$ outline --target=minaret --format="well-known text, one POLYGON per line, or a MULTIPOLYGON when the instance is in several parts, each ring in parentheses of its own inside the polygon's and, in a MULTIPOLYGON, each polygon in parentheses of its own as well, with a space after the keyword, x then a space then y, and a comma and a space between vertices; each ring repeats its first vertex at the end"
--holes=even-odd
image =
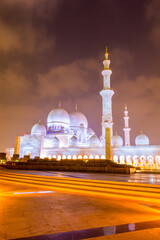
POLYGON ((106 128, 110 128, 111 136, 112 138, 113 134, 113 129, 112 112, 112 96, 114 95, 114 91, 110 88, 110 76, 112 73, 112 72, 109 66, 110 66, 110 59, 109 61, 108 56, 107 47, 106 49, 105 56, 105 60, 103 61, 104 69, 102 72, 103 78, 103 88, 100 93, 100 94, 102 97, 102 138, 104 141, 105 137, 105 130, 106 128))
POLYGON ((130 132, 131 128, 129 128, 129 118, 128 113, 127 106, 125 106, 124 115, 124 129, 123 127, 124 134, 125 146, 130 146, 130 132))

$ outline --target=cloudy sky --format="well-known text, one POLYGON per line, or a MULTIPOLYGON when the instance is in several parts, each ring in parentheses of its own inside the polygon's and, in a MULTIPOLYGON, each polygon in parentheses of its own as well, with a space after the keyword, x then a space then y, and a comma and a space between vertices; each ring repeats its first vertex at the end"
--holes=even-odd
POLYGON ((132 144, 135 137, 141 130, 149 136, 151 144, 160 144, 160 47, 160 0, 154 0, 40 0, 0 0, 0 7, 0 114, 0 150, 4 152, 4 148, 14 146, 15 137, 30 132, 32 126, 40 119, 46 124, 47 114, 61 102, 63 108, 70 112, 74 110, 76 104, 78 104, 78 110, 82 112, 87 116, 90 127, 94 129, 97 135, 101 136, 101 97, 98 92, 102 89, 102 79, 101 72, 103 68, 102 62, 106 45, 110 54, 112 74, 111 79, 111 85, 115 92, 113 100, 114 131, 123 136, 123 113, 125 104, 127 102, 130 118, 132 144))

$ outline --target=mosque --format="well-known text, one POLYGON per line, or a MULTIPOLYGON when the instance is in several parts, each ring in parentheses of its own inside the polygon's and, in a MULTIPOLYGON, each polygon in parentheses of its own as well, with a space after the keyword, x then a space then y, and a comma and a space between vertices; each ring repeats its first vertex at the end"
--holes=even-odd
POLYGON ((74 112, 69 113, 59 105, 59 107, 50 111, 47 118, 47 124, 45 125, 40 121, 33 126, 30 134, 16 137, 15 148, 9 148, 5 150, 9 159, 14 154, 19 154, 20 159, 27 155, 28 155, 32 158, 38 157, 43 158, 56 158, 57 160, 64 159, 106 159, 106 134, 105 136, 106 129, 109 129, 110 134, 111 158, 114 162, 124 164, 124 163, 136 166, 153 167, 157 168, 160 167, 160 145, 158 146, 149 145, 149 139, 146 135, 142 133, 135 138, 135 145, 131 146, 130 143, 130 133, 131 129, 129 126, 129 117, 127 107, 125 105, 124 114, 124 139, 118 135, 113 135, 112 101, 112 96, 115 94, 110 85, 110 77, 112 73, 109 61, 107 48, 105 54, 105 59, 103 62, 104 68, 102 72, 103 80, 103 88, 100 92, 102 99, 102 135, 99 139, 95 134, 94 130, 89 127, 88 121, 85 115, 77 110, 77 105, 74 112))

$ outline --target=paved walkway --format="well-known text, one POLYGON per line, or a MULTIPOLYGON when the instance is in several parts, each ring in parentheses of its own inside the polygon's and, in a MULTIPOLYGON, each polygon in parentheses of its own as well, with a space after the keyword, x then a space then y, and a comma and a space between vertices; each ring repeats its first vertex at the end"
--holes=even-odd
MULTIPOLYGON (((113 199, 98 197, 81 195, 52 191, 48 192, 44 192, 44 189, 22 185, 0 182, 0 240, 13 239, 22 239, 25 237, 35 237, 31 239, 50 239, 73 240, 84 239, 83 235, 80 234, 80 229, 83 232, 91 232, 88 239, 103 240, 117 240, 134 239, 151 240, 149 239, 159 240, 160 232, 159 224, 160 216, 160 207, 155 204, 143 204, 140 202, 131 202, 127 200, 113 199), (113 229, 118 229, 120 224, 122 232, 117 234, 113 229), (69 236, 69 238, 52 238, 58 233, 60 234, 55 236, 69 236), (74 230, 78 233, 79 238, 74 238, 74 230), (140 222, 141 228, 138 232, 136 228, 140 222), (69 232, 73 235, 61 234, 65 232, 69 232), (106 235, 109 228, 111 235, 106 235), (93 235, 98 233, 100 235, 93 235)), ((36 171, 35 175, 47 175, 55 176, 53 172, 49 173, 36 171)), ((72 174, 73 173, 59 173, 64 176, 72 174)), ((96 174, 86 174, 86 177, 92 176, 96 176, 96 174)), ((27 172, 22 172, 28 174, 33 174, 33 171, 27 172)), ((78 173, 77 178, 84 174, 78 173)), ((122 179, 126 177, 123 176, 118 176, 122 179)))
POLYGON ((12 239, 26 237, 49 234, 72 231, 109 226, 140 222, 156 220, 160 220, 160 210, 133 202, 124 201, 95 197, 84 196, 57 192, 49 193, 36 193, 41 189, 30 188, 23 186, 12 185, 2 183, 4 184, 0 184, 1 193, 0 198, 0 233, 1 239, 12 239), (5 193, 12 192, 36 192, 33 194, 18 194, 11 196, 5 196, 5 193))
POLYGON ((3 168, 0 168, 0 172, 3 171, 19 173, 28 174, 38 175, 45 176, 63 177, 72 178, 90 179, 99 180, 114 181, 125 182, 151 184, 160 184, 160 174, 152 174, 138 173, 130 175, 114 174, 96 173, 87 173, 69 172, 63 172, 45 171, 40 171, 18 170, 11 170, 3 168))

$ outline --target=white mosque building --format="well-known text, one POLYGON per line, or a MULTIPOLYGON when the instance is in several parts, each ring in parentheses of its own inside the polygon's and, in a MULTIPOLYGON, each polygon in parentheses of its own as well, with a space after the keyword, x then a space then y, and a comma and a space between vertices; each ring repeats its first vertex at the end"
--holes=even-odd
POLYGON ((114 91, 110 87, 110 77, 112 73, 110 69, 110 61, 108 57, 108 53, 106 48, 105 56, 105 60, 103 61, 104 69, 102 72, 103 80, 103 88, 100 93, 102 97, 102 135, 99 139, 95 134, 95 132, 89 126, 88 121, 85 115, 77 110, 77 105, 74 112, 69 113, 59 105, 59 108, 54 109, 48 114, 47 121, 47 125, 45 125, 40 121, 33 126, 30 133, 23 136, 16 137, 15 148, 8 148, 6 151, 8 158, 14 154, 19 154, 20 159, 29 154, 31 158, 39 157, 42 158, 56 158, 57 160, 64 159, 105 159, 105 129, 110 127, 111 139, 111 153, 113 161, 117 163, 128 164, 135 166, 141 166, 160 167, 160 145, 158 146, 149 145, 149 139, 146 135, 142 133, 135 138, 135 145, 131 146, 130 143, 130 133, 131 129, 129 126, 129 117, 127 107, 125 105, 124 114, 124 139, 118 135, 113 135, 112 101, 112 96, 114 95, 114 91))

